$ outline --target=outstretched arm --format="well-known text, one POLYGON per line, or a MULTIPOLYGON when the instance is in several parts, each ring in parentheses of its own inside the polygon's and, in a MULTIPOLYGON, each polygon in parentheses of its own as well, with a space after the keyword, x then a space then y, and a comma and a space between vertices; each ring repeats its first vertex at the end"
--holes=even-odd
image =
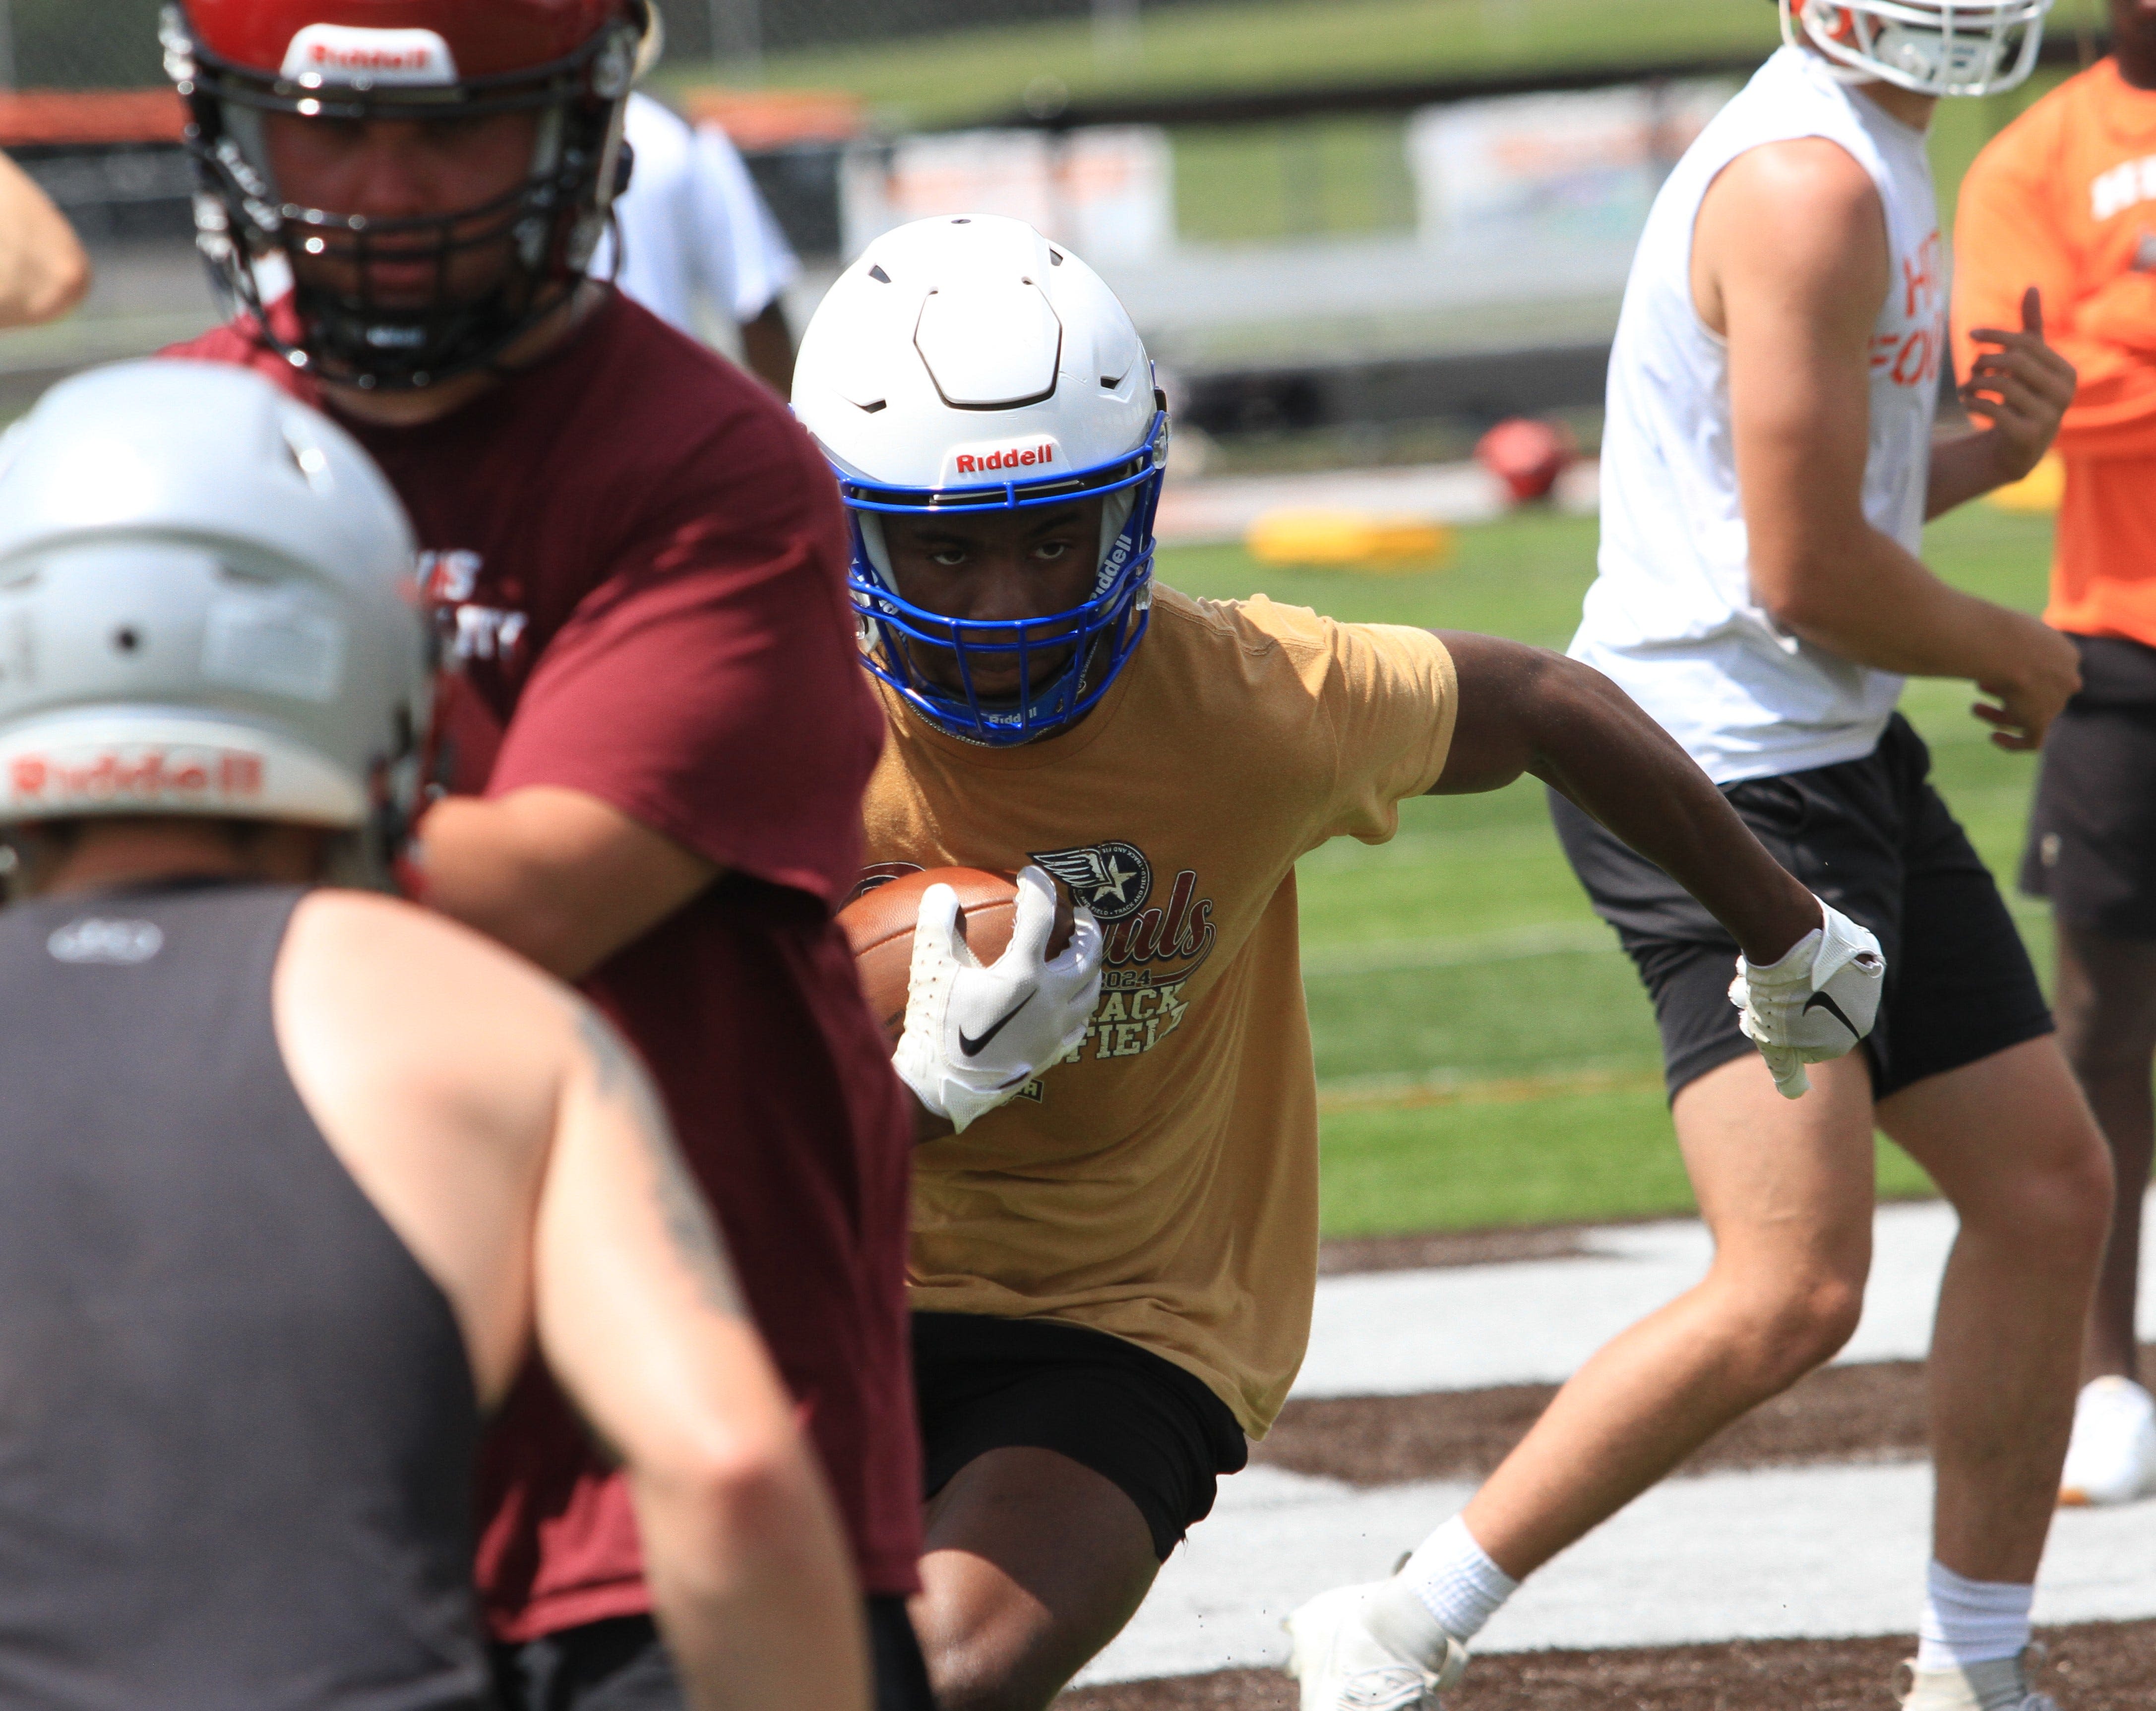
POLYGON ((71 227, 33 182, 3 155, 0 155, 0 327, 30 325, 54 320, 74 308, 86 294, 90 282, 90 265, 71 227))
POLYGON ((863 1608, 830 1499, 793 1420, 791 1403, 740 1303, 722 1245, 640 1066, 598 1014, 579 1005, 576 1061, 568 1078, 540 1205, 535 1256, 536 1323, 541 1349, 568 1394, 628 1466, 656 1614, 695 1711, 868 1711, 870 1691, 863 1608))
POLYGON ((1775 963, 1822 922, 1819 901, 1773 859, 1686 752, 1614 684, 1591 668, 1548 650, 1478 635, 1440 633, 1458 673, 1458 714, 1452 745, 1434 794, 1466 794, 1500 789, 1526 773, 1542 779, 1683 886, 1722 922, 1755 965, 1775 963))

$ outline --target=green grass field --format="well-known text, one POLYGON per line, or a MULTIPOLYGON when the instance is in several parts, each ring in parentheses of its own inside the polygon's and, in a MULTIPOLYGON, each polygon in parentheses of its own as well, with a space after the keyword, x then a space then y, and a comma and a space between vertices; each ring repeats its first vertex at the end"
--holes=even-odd
MULTIPOLYGON (((1325 1227, 1332 1235, 1647 1214, 1691 1209, 1662 1096, 1652 1013, 1628 961, 1588 908, 1550 831, 1541 788, 1531 781, 1487 796, 1409 802, 1397 839, 1375 848, 1342 840, 1306 857, 1300 872, 1306 974, 1323 1099, 1325 1227)), ((1456 563, 1436 574, 1385 578, 1269 571, 1233 547, 1164 552, 1163 579, 1188 592, 1220 597, 1262 591, 1348 619, 1470 629, 1562 646, 1592 573, 1595 526, 1589 521, 1532 514, 1461 532, 1456 563)), ((1912 685, 1903 705, 1933 748, 1937 778, 1994 871, 2011 873, 2033 773, 2030 761, 1993 749, 1967 712, 1967 686, 1930 681, 1912 685)), ((1933 565, 1959 586, 2020 606, 2041 604, 2050 552, 2050 522, 1974 506, 1933 527, 1927 542, 1933 565)), ((1915 1166, 1882 1140, 1880 1179, 1886 1192, 1926 1192, 1915 1166)), ((2041 912, 2016 900, 2038 966, 2049 973, 2049 940, 2041 912)))
MULTIPOLYGON (((1178 6, 1147 12, 1128 38, 1102 42, 1086 19, 996 28, 771 55, 762 62, 759 80, 768 85, 850 90, 899 124, 942 125, 1018 111, 1038 80, 1054 80, 1074 99, 1441 78, 1535 64, 1578 64, 1768 50, 1777 39, 1774 12, 1759 0, 1665 0, 1652 8, 1611 6, 1604 0, 1269 0, 1260 4, 1178 6)), ((677 84, 711 80, 712 66, 688 62, 669 67, 662 80, 677 84)))

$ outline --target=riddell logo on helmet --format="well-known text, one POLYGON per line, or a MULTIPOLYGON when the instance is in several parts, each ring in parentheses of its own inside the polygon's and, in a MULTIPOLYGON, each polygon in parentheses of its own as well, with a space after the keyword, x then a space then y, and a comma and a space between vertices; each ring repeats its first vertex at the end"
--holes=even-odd
POLYGON ((957 453, 952 459, 953 472, 960 475, 994 474, 1048 465, 1055 461, 1058 448, 1054 439, 1045 439, 1034 443, 983 451, 976 450, 957 453))
POLYGON ((264 758, 259 753, 198 747, 74 750, 62 754, 26 753, 15 757, 9 764, 10 783, 16 807, 47 806, 57 811, 71 807, 122 802, 162 804, 177 802, 208 804, 258 799, 263 791, 264 758))
POLYGON ((290 43, 280 74, 290 80, 311 79, 328 83, 429 85, 454 84, 459 77, 454 59, 444 39, 435 31, 422 28, 384 29, 316 23, 300 30, 290 43))

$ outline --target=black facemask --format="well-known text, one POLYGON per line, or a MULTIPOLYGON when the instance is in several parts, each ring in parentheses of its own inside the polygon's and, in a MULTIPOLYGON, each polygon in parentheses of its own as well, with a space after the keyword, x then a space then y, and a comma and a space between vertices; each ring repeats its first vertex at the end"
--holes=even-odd
POLYGON ((524 71, 438 86, 311 86, 220 60, 193 43, 179 8, 170 7, 163 24, 167 68, 190 108, 187 146, 196 167, 198 244, 229 315, 245 315, 259 340, 324 380, 370 389, 413 390, 487 366, 562 301, 584 275, 613 198, 626 185, 630 157, 621 138, 622 113, 633 76, 639 30, 628 21, 608 26, 569 58, 524 71), (522 184, 488 203, 441 216, 381 220, 298 206, 279 195, 261 140, 263 114, 329 121, 464 120, 513 111, 536 112, 539 119, 532 167, 522 184), (368 284, 372 262, 430 263, 435 274, 432 299, 419 309, 378 304, 368 284), (254 273, 255 262, 279 254, 293 265, 295 329, 273 327, 254 273), (478 295, 459 298, 450 289, 451 264, 460 256, 489 249, 505 257, 498 282, 478 295), (346 263, 358 284, 349 294, 309 282, 307 261, 346 263))

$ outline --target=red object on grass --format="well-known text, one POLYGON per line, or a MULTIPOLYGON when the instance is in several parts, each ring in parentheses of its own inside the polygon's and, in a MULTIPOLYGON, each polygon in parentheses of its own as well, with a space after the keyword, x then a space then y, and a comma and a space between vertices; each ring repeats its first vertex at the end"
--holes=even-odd
POLYGON ((1512 418, 1500 423, 1486 433, 1476 446, 1475 460, 1504 483, 1514 503, 1522 503, 1548 496, 1563 471, 1576 456, 1577 446, 1571 434, 1559 424, 1534 419, 1512 418))

